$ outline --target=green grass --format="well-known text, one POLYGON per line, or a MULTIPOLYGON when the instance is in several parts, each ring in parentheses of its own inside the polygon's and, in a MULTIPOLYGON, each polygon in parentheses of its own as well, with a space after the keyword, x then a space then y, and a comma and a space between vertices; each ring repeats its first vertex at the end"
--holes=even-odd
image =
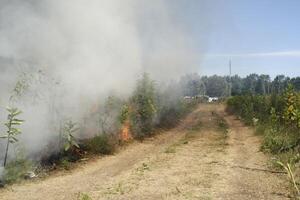
POLYGON ((78 199, 79 200, 92 200, 92 199, 89 195, 84 193, 80 193, 78 199))

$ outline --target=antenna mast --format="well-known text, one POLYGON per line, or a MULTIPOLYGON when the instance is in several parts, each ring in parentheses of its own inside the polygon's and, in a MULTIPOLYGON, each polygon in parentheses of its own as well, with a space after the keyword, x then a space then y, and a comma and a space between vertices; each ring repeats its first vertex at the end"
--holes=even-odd
POLYGON ((232 80, 231 75, 232 77, 232 66, 231 59, 229 59, 229 97, 231 97, 232 91, 232 80))

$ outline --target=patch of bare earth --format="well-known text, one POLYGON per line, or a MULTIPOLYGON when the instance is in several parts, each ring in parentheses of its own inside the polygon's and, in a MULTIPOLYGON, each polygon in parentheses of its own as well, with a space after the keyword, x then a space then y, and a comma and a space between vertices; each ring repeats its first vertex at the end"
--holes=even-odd
POLYGON ((51 177, 45 180, 10 186, 0 192, 0 199, 11 200, 55 200, 61 200, 78 199, 79 193, 85 193, 94 199, 132 199, 136 200, 147 199, 239 199, 287 199, 285 175, 277 174, 267 171, 267 165, 268 159, 263 153, 259 152, 260 139, 254 135, 252 130, 244 126, 232 116, 227 116, 224 112, 223 106, 214 104, 210 105, 202 104, 182 122, 180 126, 141 143, 136 142, 121 152, 113 156, 108 156, 81 166, 69 174, 51 177), (230 129, 227 137, 218 130, 213 111, 224 117, 229 125, 230 129))

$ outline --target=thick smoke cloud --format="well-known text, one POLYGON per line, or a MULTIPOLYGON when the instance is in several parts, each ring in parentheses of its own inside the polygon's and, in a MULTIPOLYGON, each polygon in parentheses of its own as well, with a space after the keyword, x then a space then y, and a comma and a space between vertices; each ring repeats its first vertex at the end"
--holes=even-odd
MULTIPOLYGON (((118 0, 0 0, 0 62, 1 72, 0 76, 1 84, 0 92, 1 96, 1 122, 5 120, 5 112, 4 108, 19 75, 22 71, 35 72, 42 69, 43 77, 46 77, 40 89, 41 102, 32 104, 24 103, 18 105, 24 112, 23 117, 26 121, 23 127, 22 141, 30 154, 41 152, 51 140, 55 134, 51 126, 57 126, 52 123, 54 113, 59 112, 64 116, 72 116, 76 120, 81 118, 84 113, 88 112, 92 104, 104 98, 111 93, 126 97, 132 92, 136 80, 141 73, 147 72, 156 80, 163 81, 175 78, 184 73, 196 71, 196 64, 188 33, 177 21, 176 17, 170 14, 170 4, 174 1, 118 0), (58 110, 49 114, 49 108, 54 103, 58 110)), ((0 131, 4 131, 2 126, 0 131)))

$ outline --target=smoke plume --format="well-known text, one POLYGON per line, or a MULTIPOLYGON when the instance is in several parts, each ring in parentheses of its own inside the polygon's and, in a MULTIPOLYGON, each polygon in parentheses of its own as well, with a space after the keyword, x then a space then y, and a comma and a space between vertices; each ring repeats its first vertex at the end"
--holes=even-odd
MULTIPOLYGON (((109 0, 25 0, 0 0, 0 62, 1 72, 0 77, 1 85, 0 94, 1 112, 0 121, 4 123, 6 115, 5 106, 9 104, 8 100, 16 83, 22 76, 22 72, 27 72, 24 76, 31 86, 26 95, 22 95, 22 101, 15 104, 24 111, 20 117, 26 120, 23 126, 22 142, 29 154, 33 155, 43 151, 56 135, 55 128, 60 118, 72 117, 75 121, 81 120, 84 115, 92 109, 92 105, 102 100, 110 94, 115 94, 125 98, 131 93, 137 78, 142 72, 148 72, 155 80, 162 81, 173 79, 184 73, 196 71, 196 64, 188 33, 170 12, 170 5, 173 1, 109 0)), ((1 127, 1 133, 5 131, 4 127, 1 127)))

